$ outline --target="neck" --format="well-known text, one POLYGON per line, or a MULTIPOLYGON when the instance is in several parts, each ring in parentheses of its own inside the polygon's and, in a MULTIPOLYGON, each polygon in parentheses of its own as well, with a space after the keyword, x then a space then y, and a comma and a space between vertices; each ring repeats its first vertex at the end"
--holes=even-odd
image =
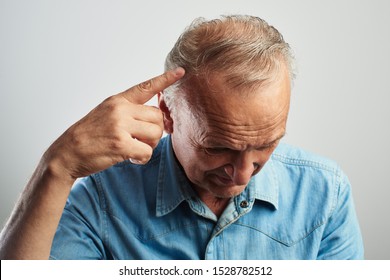
POLYGON ((199 197, 208 207, 218 218, 220 217, 227 206, 230 200, 230 198, 229 197, 225 198, 217 197, 208 191, 195 186, 193 186, 199 197))
POLYGON ((213 200, 209 201, 202 200, 209 208, 218 218, 220 217, 227 206, 230 200, 230 198, 214 198, 213 200))

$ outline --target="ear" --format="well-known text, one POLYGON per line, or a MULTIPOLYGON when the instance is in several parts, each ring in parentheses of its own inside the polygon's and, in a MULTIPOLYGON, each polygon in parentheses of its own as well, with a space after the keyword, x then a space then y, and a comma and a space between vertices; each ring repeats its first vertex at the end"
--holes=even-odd
POLYGON ((158 94, 158 101, 159 107, 163 114, 164 129, 166 133, 171 134, 173 133, 173 120, 171 116, 170 111, 165 102, 163 94, 165 93, 161 92, 159 93, 158 94))

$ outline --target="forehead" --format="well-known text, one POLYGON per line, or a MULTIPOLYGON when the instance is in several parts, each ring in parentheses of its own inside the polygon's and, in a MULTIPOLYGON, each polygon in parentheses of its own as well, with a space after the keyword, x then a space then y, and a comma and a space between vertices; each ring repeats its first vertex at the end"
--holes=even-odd
POLYGON ((218 76, 210 78, 207 89, 200 87, 197 92, 191 92, 195 98, 189 98, 191 107, 195 108, 197 122, 199 130, 197 134, 197 141, 205 144, 230 146, 237 149, 244 149, 250 146, 262 146, 280 137, 284 134, 289 107, 290 95, 290 81, 288 75, 282 75, 277 79, 264 86, 241 89, 232 89, 227 87, 225 81, 218 76))

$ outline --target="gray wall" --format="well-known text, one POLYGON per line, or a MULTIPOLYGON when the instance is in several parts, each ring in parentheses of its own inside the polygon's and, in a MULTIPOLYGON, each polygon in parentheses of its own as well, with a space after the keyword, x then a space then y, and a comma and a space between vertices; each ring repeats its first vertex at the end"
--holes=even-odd
POLYGON ((339 1, 259 1, 198 0, 194 1, 108 1, 0 0, 0 131, 1 135, 0 156, 0 223, 4 223, 21 191, 46 147, 68 127, 109 95, 119 92, 139 82, 161 73, 165 56, 182 30, 197 16, 215 17, 221 14, 247 13, 262 17, 278 28, 295 51, 299 71, 293 90, 292 106, 286 141, 334 159, 340 163, 352 182, 356 206, 364 237, 367 259, 390 259, 390 220, 387 216, 390 211, 388 169, 389 144, 390 96, 389 76, 390 72, 390 2, 385 0, 339 1))

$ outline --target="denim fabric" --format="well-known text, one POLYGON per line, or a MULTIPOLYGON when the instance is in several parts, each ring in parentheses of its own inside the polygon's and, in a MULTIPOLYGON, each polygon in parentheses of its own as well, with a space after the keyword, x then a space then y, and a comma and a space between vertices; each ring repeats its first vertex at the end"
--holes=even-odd
POLYGON ((51 254, 51 259, 359 259, 363 258, 363 243, 353 204, 350 185, 347 178, 335 163, 285 144, 280 144, 260 173, 253 177, 243 193, 233 198, 220 218, 217 218, 197 196, 175 158, 169 136, 161 140, 149 163, 145 165, 134 165, 127 160, 101 172, 77 181, 70 194, 53 243, 51 254))

